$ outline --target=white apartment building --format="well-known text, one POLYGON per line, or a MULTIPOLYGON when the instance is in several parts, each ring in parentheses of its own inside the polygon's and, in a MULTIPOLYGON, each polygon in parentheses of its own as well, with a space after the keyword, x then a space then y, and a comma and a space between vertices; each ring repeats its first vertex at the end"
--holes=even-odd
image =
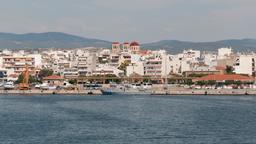
POLYGON ((234 72, 237 74, 244 74, 251 75, 255 74, 255 64, 256 56, 254 55, 240 55, 236 60, 236 62, 234 68, 234 72))
POLYGON ((40 69, 41 67, 42 69, 42 55, 40 54, 30 54, 26 56, 31 57, 35 58, 34 59, 34 60, 35 64, 34 62, 35 67, 40 69))
POLYGON ((130 64, 131 65, 127 66, 126 71, 126 76, 130 76, 131 74, 136 73, 142 76, 144 75, 144 59, 145 61, 144 57, 140 57, 142 56, 138 54, 131 54, 131 59, 130 64))
POLYGON ((201 52, 197 50, 193 50, 189 49, 190 50, 184 50, 183 53, 182 53, 175 55, 171 55, 169 56, 170 62, 170 72, 174 74, 179 74, 180 76, 183 72, 187 71, 191 71, 192 70, 192 66, 194 63, 198 63, 201 56, 201 52))
POLYGON ((70 79, 74 79, 78 77, 79 75, 78 70, 75 68, 68 68, 64 69, 64 71, 60 74, 65 78, 70 79))
POLYGON ((134 56, 133 54, 132 63, 127 69, 127 75, 129 75, 133 73, 136 73, 141 75, 154 77, 165 76, 169 74, 171 70, 170 59, 169 55, 166 54, 166 51, 161 50, 159 51, 153 51, 151 54, 143 56, 144 57, 138 56, 137 58, 135 54, 134 56))
POLYGON ((130 63, 131 63, 131 55, 128 53, 122 53, 120 56, 119 65, 120 65, 125 62, 130 63))
POLYGON ((104 49, 100 51, 99 54, 98 58, 99 62, 99 63, 103 64, 108 62, 110 58, 111 51, 108 49, 104 49))
POLYGON ((181 72, 181 63, 182 57, 178 55, 171 55, 169 56, 170 60, 170 73, 175 74, 180 74, 181 72))
POLYGON ((199 59, 201 55, 200 56, 201 52, 198 50, 194 50, 190 49, 188 50, 184 50, 183 53, 183 59, 185 59, 192 62, 194 61, 198 61, 196 60, 199 59))
POLYGON ((224 59, 228 57, 232 54, 232 48, 230 47, 228 48, 219 48, 218 51, 218 59, 224 59))
POLYGON ((169 74, 171 70, 170 60, 170 56, 166 54, 166 52, 161 50, 159 51, 153 51, 151 54, 142 56, 142 58, 140 55, 134 54, 131 55, 131 64, 128 66, 127 67, 126 71, 127 71, 126 75, 129 76, 134 73, 138 74, 142 76, 159 77, 165 76, 169 74))
POLYGON ((144 75, 144 62, 140 61, 139 61, 135 63, 131 63, 128 67, 127 65, 126 72, 126 76, 128 76, 128 78, 131 74, 136 73, 142 76, 144 75))
POLYGON ((145 59, 144 66, 144 74, 145 76, 158 77, 162 75, 162 62, 161 58, 150 58, 146 60, 145 59))
POLYGON ((92 71, 95 70, 97 65, 99 56, 98 56, 96 52, 85 50, 78 50, 76 53, 76 65, 73 67, 76 67, 78 71, 79 76, 86 76, 91 75, 92 71))
POLYGON ((41 55, 39 54, 28 54, 20 55, 19 53, 15 53, 12 55, 6 56, 2 56, 0 61, 1 63, 1 68, 3 68, 7 70, 7 75, 12 75, 12 74, 16 75, 20 75, 23 71, 25 71, 27 65, 30 72, 30 74, 34 75, 35 74, 41 69, 42 63, 41 55))
POLYGON ((203 55, 202 53, 202 58, 204 63, 210 67, 216 67, 217 65, 217 54, 213 53, 204 53, 203 55))
POLYGON ((184 57, 184 54, 178 54, 176 55, 171 55, 170 58, 170 68, 171 66, 170 71, 171 73, 180 75, 184 72, 186 71, 190 71, 191 69, 191 64, 192 62, 196 62, 196 58, 194 57, 184 57))
POLYGON ((114 67, 118 67, 120 63, 119 61, 120 59, 120 55, 116 54, 111 54, 110 56, 109 65, 113 66, 114 67))
POLYGON ((120 70, 115 67, 105 64, 100 64, 95 68, 96 69, 92 71, 92 75, 96 76, 99 75, 114 75, 118 77, 122 76, 124 75, 124 71, 120 70))

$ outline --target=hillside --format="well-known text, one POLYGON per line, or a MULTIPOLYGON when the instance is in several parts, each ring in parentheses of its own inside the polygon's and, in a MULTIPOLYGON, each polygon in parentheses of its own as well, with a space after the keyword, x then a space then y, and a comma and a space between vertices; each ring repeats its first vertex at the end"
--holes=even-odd
POLYGON ((48 32, 46 33, 38 33, 18 34, 4 33, 0 33, 0 49, 8 48, 9 49, 25 49, 44 48, 69 48, 90 47, 108 47, 112 44, 110 42, 102 40, 85 38, 73 35, 57 32, 48 32))
MULTIPOLYGON (((97 39, 92 39, 58 32, 48 32, 46 33, 34 33, 20 34, 4 33, 0 33, 0 49, 25 49, 48 48, 70 48, 91 47, 100 47, 111 48, 111 42, 97 39)), ((185 49, 195 49, 205 51, 211 51, 216 50, 221 47, 227 47, 231 46, 236 51, 242 52, 249 51, 256 51, 256 39, 230 39, 226 40, 211 42, 193 42, 173 40, 166 40, 150 43, 142 44, 142 48, 147 49, 155 50, 164 49, 172 53, 176 53, 181 52, 185 49)))
POLYGON ((242 52, 249 51, 255 51, 256 49, 256 40, 254 39, 232 39, 228 40, 225 40, 213 42, 192 42, 173 40, 165 40, 157 42, 145 44, 142 45, 143 48, 148 49, 156 50, 157 49, 164 49, 168 51, 168 52, 175 53, 181 52, 184 49, 195 49, 205 51, 212 51, 222 47, 230 47, 230 46, 236 51, 242 52))

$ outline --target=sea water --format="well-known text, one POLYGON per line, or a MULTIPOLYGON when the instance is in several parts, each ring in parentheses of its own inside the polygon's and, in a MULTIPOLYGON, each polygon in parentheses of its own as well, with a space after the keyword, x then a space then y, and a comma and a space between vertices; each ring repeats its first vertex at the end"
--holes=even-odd
POLYGON ((43 96, 32 96, 4 95, 0 97, 0 143, 5 144, 102 144, 164 144, 168 143, 172 144, 227 143, 249 143, 256 144, 256 97, 244 96, 155 96, 143 95, 123 96, 119 95, 113 96, 63 96, 59 95, 43 96))

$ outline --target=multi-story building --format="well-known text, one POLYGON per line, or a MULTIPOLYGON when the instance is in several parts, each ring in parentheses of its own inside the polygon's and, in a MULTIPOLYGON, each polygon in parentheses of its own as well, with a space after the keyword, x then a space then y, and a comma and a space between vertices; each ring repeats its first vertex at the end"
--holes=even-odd
MULTIPOLYGON (((37 73, 36 68, 36 61, 35 57, 31 56, 21 56, 23 55, 17 56, 18 55, 14 56, 3 56, 2 59, 2 67, 6 69, 7 71, 7 75, 13 74, 20 75, 25 70, 27 66, 31 75, 32 73, 32 75, 37 73)), ((40 63, 40 62, 37 61, 37 63, 40 63)), ((41 64, 37 64, 39 65, 41 64)))
POLYGON ((232 54, 232 48, 230 47, 226 48, 219 48, 218 51, 218 59, 224 59, 228 57, 232 54))
POLYGON ((103 50, 99 52, 98 60, 100 64, 104 64, 108 62, 110 59, 110 55, 111 53, 109 49, 103 49, 103 50))
POLYGON ((120 61, 120 56, 116 54, 111 54, 110 56, 109 65, 111 66, 118 67, 120 64, 119 59, 120 61))
POLYGON ((209 67, 213 67, 217 66, 217 54, 212 52, 204 52, 202 55, 202 60, 204 63, 205 64, 209 66, 209 67))
POLYGON ((131 63, 128 67, 127 65, 126 72, 126 76, 128 76, 128 78, 131 74, 135 73, 138 74, 142 76, 144 75, 144 62, 140 61, 139 61, 135 63, 131 63))
POLYGON ((234 68, 234 72, 238 74, 244 74, 251 75, 255 75, 255 71, 256 71, 255 67, 255 63, 256 57, 255 55, 240 55, 236 60, 234 68))
POLYGON ((131 63, 131 55, 127 53, 123 53, 125 54, 121 54, 119 62, 119 66, 120 65, 123 63, 129 63, 127 64, 131 63))
POLYGON ((184 50, 183 53, 183 59, 185 59, 191 61, 196 61, 200 58, 201 54, 200 56, 201 52, 198 50, 194 50, 190 49, 188 50, 184 50))
POLYGON ((89 72, 88 67, 88 62, 89 52, 80 52, 78 53, 77 54, 77 67, 76 65, 78 73, 80 76, 86 76, 88 73, 89 72))
POLYGON ((151 59, 147 59, 144 64, 144 75, 146 76, 157 77, 161 76, 162 72, 161 67, 162 69, 162 60, 159 58, 153 58, 151 59))
POLYGON ((166 51, 161 50, 159 51, 155 51, 150 55, 145 57, 144 64, 144 75, 146 76, 157 77, 162 76, 166 76, 170 73, 171 69, 170 60, 171 60, 169 55, 166 54, 166 51))
POLYGON ((78 78, 79 74, 77 69, 75 68, 66 68, 68 69, 64 69, 64 71, 60 74, 63 75, 64 78, 69 79, 74 79, 78 78))
POLYGON ((124 76, 124 71, 120 70, 115 67, 105 64, 101 64, 99 65, 95 68, 96 69, 92 71, 92 75, 95 76, 102 75, 100 76, 105 75, 114 75, 118 77, 123 76, 124 76))

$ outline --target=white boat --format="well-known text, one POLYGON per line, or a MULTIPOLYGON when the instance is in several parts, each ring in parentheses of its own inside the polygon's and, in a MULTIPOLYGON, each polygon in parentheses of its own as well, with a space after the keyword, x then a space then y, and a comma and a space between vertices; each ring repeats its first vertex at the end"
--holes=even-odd
POLYGON ((49 85, 48 90, 56 90, 58 88, 55 86, 50 86, 49 85))
POLYGON ((3 84, 4 89, 10 90, 8 89, 14 89, 15 87, 13 82, 9 81, 10 82, 5 82, 7 83, 3 84))
POLYGON ((136 87, 136 88, 132 86, 122 85, 117 85, 114 87, 106 88, 102 88, 101 90, 103 95, 131 95, 146 94, 150 94, 153 92, 149 89, 145 89, 140 86, 141 87, 136 87))
POLYGON ((40 85, 39 84, 40 89, 44 90, 48 90, 49 88, 49 84, 48 83, 44 83, 40 85))

